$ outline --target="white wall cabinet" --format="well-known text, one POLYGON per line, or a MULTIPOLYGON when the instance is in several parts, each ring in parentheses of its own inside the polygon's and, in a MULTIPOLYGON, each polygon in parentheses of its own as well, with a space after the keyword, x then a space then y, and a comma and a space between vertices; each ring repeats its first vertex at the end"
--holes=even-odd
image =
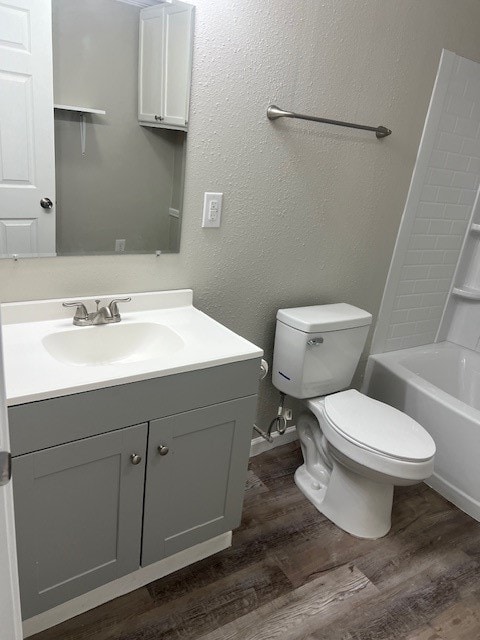
POLYGON ((139 121, 141 125, 187 130, 190 93, 191 67, 193 36, 194 6, 180 2, 144 8, 140 13, 139 54, 139 121))

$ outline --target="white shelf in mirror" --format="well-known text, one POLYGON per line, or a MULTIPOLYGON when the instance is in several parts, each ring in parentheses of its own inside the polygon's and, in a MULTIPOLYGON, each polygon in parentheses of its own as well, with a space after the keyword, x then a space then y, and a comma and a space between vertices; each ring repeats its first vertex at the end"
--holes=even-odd
POLYGON ((106 115, 106 110, 95 109, 87 107, 70 105, 54 104, 54 109, 59 110, 71 111, 76 112, 83 114, 106 115))
POLYGON ((452 293, 454 296, 470 300, 475 300, 480 301, 480 289, 475 288, 466 286, 459 287, 453 287, 452 293))
POLYGON ((95 109, 87 107, 71 105, 54 104, 54 110, 60 110, 72 112, 80 114, 80 126, 81 148, 82 155, 85 156, 86 150, 86 115, 106 115, 106 110, 95 109))

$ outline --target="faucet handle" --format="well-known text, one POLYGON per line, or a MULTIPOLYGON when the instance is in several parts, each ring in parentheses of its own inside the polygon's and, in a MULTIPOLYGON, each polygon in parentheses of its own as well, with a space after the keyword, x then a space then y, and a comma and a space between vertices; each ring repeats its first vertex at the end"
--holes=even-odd
POLYGON ((123 302, 129 302, 131 301, 131 297, 127 297, 123 298, 120 298, 114 299, 109 303, 108 307, 113 318, 120 319, 120 313, 118 307, 118 303, 123 302))
POLYGON ((62 303, 62 307, 76 307, 76 311, 74 316, 74 320, 84 320, 88 319, 88 312, 84 303, 80 301, 74 301, 72 302, 66 302, 62 303))

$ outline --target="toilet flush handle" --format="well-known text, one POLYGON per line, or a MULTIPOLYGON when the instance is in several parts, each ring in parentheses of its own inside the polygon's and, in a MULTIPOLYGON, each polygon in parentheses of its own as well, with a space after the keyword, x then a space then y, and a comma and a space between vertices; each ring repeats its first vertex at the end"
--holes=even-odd
POLYGON ((321 345, 324 341, 323 337, 317 337, 308 340, 307 343, 308 346, 317 346, 321 345))

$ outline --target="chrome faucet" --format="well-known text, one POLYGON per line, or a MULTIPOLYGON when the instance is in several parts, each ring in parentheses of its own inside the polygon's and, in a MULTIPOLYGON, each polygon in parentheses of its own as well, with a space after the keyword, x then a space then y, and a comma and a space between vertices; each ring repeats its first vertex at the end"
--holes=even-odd
POLYGON ((79 301, 62 303, 64 307, 76 307, 75 314, 73 320, 73 324, 77 326, 86 326, 101 325, 113 323, 117 323, 121 321, 121 316, 118 307, 118 303, 131 301, 131 297, 113 299, 107 306, 99 307, 100 299, 95 300, 96 306, 96 310, 89 313, 84 302, 79 301))

